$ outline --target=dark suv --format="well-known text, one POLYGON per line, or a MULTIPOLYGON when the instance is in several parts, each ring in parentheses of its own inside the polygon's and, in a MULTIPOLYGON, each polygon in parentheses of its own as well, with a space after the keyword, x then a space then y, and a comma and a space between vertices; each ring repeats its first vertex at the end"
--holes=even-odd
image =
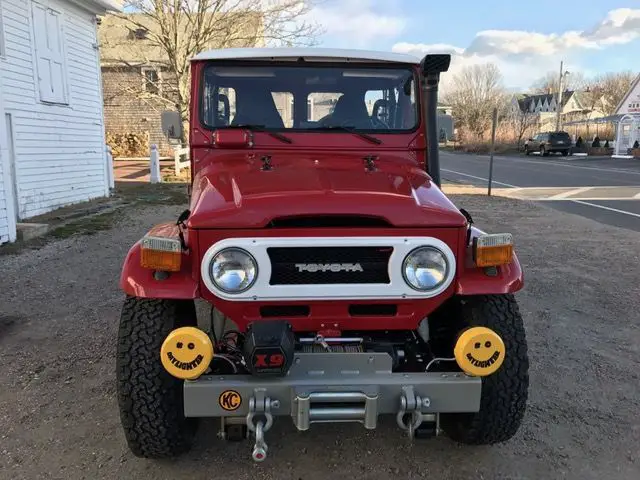
POLYGON ((541 156, 547 156, 552 152, 560 152, 563 156, 567 156, 571 150, 572 142, 568 133, 564 132, 547 132, 543 133, 540 133, 531 138, 526 142, 524 147, 526 156, 533 152, 539 151, 541 156))

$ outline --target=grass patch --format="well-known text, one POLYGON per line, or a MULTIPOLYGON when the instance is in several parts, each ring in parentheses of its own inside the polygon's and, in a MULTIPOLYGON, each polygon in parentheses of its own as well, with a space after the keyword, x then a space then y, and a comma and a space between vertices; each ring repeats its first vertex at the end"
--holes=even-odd
POLYGON ((118 182, 112 196, 93 200, 61 208, 40 216, 29 219, 29 222, 49 224, 50 228, 48 234, 23 242, 8 243, 0 246, 0 256, 20 253, 24 249, 38 249, 51 241, 69 238, 73 236, 91 235, 112 228, 116 221, 126 215, 128 210, 132 207, 160 205, 183 205, 187 208, 188 202, 187 189, 185 183, 164 183, 158 184, 127 182, 118 182))
POLYGON ((53 238, 60 239, 68 238, 75 235, 92 235, 100 231, 107 230, 111 228, 117 219, 122 213, 119 208, 108 212, 83 218, 73 222, 67 223, 57 228, 53 229, 47 234, 53 238))

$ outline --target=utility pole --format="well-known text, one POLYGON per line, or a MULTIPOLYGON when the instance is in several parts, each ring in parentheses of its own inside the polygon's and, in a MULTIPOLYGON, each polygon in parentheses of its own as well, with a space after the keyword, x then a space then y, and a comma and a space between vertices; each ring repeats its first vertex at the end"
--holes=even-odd
POLYGON ((557 99, 557 104, 556 108, 557 110, 556 127, 556 131, 560 131, 562 103, 563 83, 563 62, 562 60, 560 66, 559 85, 557 99))

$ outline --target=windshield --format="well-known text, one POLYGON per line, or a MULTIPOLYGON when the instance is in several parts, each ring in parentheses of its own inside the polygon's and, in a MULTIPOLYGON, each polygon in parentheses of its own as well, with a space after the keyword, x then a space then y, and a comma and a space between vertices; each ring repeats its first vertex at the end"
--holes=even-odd
POLYGON ((202 96, 202 123, 211 129, 238 126, 254 126, 270 130, 313 131, 352 131, 378 133, 388 133, 412 131, 417 127, 418 110, 414 73, 410 68, 393 68, 362 66, 256 66, 244 65, 240 66, 211 66, 205 69, 202 96))

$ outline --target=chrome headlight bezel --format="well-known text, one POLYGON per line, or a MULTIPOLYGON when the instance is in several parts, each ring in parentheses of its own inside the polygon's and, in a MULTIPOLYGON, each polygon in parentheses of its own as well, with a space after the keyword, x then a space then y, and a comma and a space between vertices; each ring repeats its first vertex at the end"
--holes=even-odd
POLYGON ((412 250, 406 255, 402 263, 402 276, 407 286, 416 291, 426 293, 439 289, 449 279, 451 266, 446 254, 440 249, 431 245, 423 245, 412 250), (407 270, 408 262, 414 255, 423 250, 428 250, 433 251, 440 255, 445 267, 442 273, 442 279, 435 284, 426 288, 421 288, 410 281, 407 275, 407 270))
POLYGON ((245 249, 237 247, 227 247, 215 253, 211 259, 208 268, 208 274, 211 281, 220 291, 231 295, 237 295, 246 292, 254 286, 259 276, 259 270, 258 263, 253 255, 245 249), (216 262, 221 256, 232 252, 241 254, 246 256, 248 260, 253 266, 254 272, 253 277, 249 283, 240 289, 231 289, 219 283, 214 274, 214 269, 216 266, 216 262))

